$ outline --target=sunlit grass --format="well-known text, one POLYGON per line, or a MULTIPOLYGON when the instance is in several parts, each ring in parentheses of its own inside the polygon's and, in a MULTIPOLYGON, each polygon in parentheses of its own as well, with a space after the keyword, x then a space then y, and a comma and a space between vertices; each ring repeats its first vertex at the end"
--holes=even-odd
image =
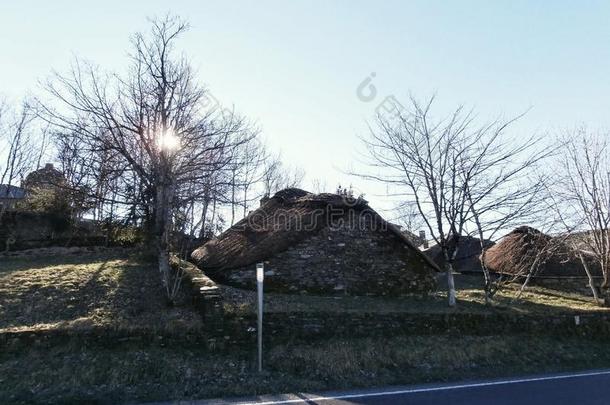
MULTIPOLYGON (((444 285, 440 285, 438 290, 426 296, 412 295, 401 297, 358 297, 346 296, 327 297, 300 295, 265 294, 265 312, 315 312, 322 311, 346 313, 352 312, 434 314, 443 313, 488 313, 494 311, 512 312, 516 314, 527 314, 538 315, 598 312, 606 312, 610 309, 598 306, 591 297, 537 286, 529 286, 517 301, 516 297, 520 286, 516 284, 508 285, 496 294, 490 307, 486 305, 482 284, 482 277, 468 276, 460 279, 461 284, 458 289, 458 305, 454 308, 448 307, 444 285)), ((221 287, 225 300, 225 310, 229 313, 240 314, 255 313, 255 292, 226 287, 221 287)))
POLYGON ((138 255, 122 252, 118 254, 86 255, 71 257, 0 259, 0 330, 49 329, 57 328, 82 329, 97 327, 109 327, 115 329, 171 329, 179 326, 187 329, 201 327, 200 317, 188 306, 170 308, 166 306, 156 267, 138 255))

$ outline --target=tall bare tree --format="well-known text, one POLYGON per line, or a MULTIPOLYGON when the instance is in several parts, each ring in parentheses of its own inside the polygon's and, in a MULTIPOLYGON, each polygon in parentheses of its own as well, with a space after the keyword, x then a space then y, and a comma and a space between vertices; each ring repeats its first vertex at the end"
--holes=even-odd
POLYGON ((472 122, 471 114, 464 114, 460 107, 447 120, 433 121, 429 113, 434 101, 433 97, 423 104, 412 98, 408 111, 396 106, 394 115, 376 115, 376 125, 371 129, 369 138, 362 138, 367 150, 368 162, 375 173, 361 175, 365 178, 383 182, 397 189, 396 194, 414 202, 432 238, 440 246, 445 260, 448 292, 448 302, 451 307, 456 305, 456 293, 453 276, 453 266, 459 239, 467 219, 467 209, 465 195, 457 165, 461 151, 455 147, 461 145, 472 122))
MULTIPOLYGON (((601 270, 603 280, 601 286, 605 293, 607 301, 610 278, 610 147, 607 134, 596 134, 588 132, 584 127, 565 136, 562 143, 563 156, 560 161, 558 186, 554 190, 561 201, 560 207, 567 230, 578 234, 571 239, 592 284, 593 280, 584 258, 583 252, 589 257, 593 257, 601 270)), ((590 286, 594 291, 596 286, 590 286)))
POLYGON ((468 233, 467 226, 477 222, 481 241, 485 231, 500 229, 525 210, 532 198, 529 192, 507 198, 504 194, 510 184, 542 157, 536 154, 515 165, 512 159, 526 151, 536 143, 534 139, 507 148, 502 134, 515 120, 502 121, 496 120, 478 126, 474 121, 474 113, 459 106, 445 119, 433 119, 431 112, 435 100, 433 96, 423 104, 412 97, 408 110, 397 105, 392 114, 378 115, 368 137, 363 139, 367 149, 368 162, 375 173, 368 173, 362 177, 384 182, 396 190, 394 194, 404 198, 403 204, 414 204, 432 238, 440 248, 444 258, 448 289, 448 304, 453 307, 456 303, 456 294, 453 276, 453 265, 459 249, 460 238, 468 233), (494 210, 504 210, 503 220, 492 216, 494 210))
POLYGON ((510 139, 505 131, 519 117, 512 120, 501 122, 495 121, 480 130, 481 135, 460 158, 461 171, 469 214, 469 219, 478 237, 482 253, 480 259, 484 279, 485 303, 490 304, 494 294, 498 289, 499 285, 494 286, 493 280, 485 262, 487 240, 494 240, 497 236, 511 228, 521 225, 536 223, 545 215, 547 197, 546 192, 550 178, 539 173, 539 165, 554 153, 556 149, 553 145, 542 145, 543 138, 538 136, 524 137, 520 139, 510 139))
POLYGON ((117 167, 124 168, 125 175, 137 178, 144 210, 147 214, 147 224, 153 235, 162 282, 170 299, 173 283, 169 260, 173 216, 177 208, 203 196, 204 187, 188 187, 187 184, 203 184, 208 177, 227 166, 232 155, 231 150, 251 138, 250 126, 245 120, 227 109, 206 109, 208 92, 199 84, 186 57, 176 53, 175 43, 189 26, 176 16, 152 20, 150 34, 139 33, 133 36, 127 73, 105 73, 93 64, 76 59, 69 74, 56 73, 48 81, 46 89, 50 99, 42 103, 46 119, 58 129, 68 133, 78 134, 91 151, 109 152, 119 160, 117 167))

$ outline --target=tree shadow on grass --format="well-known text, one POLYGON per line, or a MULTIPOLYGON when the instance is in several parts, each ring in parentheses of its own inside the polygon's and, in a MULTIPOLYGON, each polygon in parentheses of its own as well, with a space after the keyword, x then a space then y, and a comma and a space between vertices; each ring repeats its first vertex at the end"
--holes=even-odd
POLYGON ((124 258, 130 251, 111 251, 102 253, 98 252, 59 255, 26 257, 0 257, 0 278, 7 273, 40 269, 56 266, 73 265, 88 264, 110 260, 124 258))
POLYGON ((201 322, 199 315, 190 305, 179 307, 168 307, 155 265, 138 254, 113 254, 58 257, 37 260, 33 262, 20 259, 11 271, 0 272, 0 328, 26 328, 49 327, 72 328, 111 327, 115 329, 148 328, 199 327, 201 322))

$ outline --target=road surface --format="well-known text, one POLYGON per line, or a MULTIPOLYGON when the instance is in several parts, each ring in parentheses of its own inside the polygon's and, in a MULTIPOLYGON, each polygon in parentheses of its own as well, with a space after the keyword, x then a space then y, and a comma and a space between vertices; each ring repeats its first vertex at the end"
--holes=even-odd
POLYGON ((610 370, 594 370, 584 372, 533 376, 517 378, 466 382, 449 384, 424 385, 365 390, 318 393, 302 393, 250 398, 174 402, 173 404, 188 405, 298 405, 306 404, 335 405, 360 404, 364 405, 397 404, 422 405, 439 404, 445 405, 514 404, 557 405, 569 404, 582 405, 591 405, 595 404, 606 405, 610 404, 610 370))

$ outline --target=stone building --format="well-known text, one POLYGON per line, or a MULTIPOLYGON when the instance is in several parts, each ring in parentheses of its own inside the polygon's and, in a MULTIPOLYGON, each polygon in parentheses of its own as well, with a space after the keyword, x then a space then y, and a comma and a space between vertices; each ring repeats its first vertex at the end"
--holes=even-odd
MULTIPOLYGON (((479 238, 468 236, 460 236, 457 251, 453 264, 453 270, 462 273, 482 273, 483 271, 481 264, 480 257, 482 253, 481 242, 479 238)), ((441 269, 445 270, 446 262, 441 247, 435 243, 428 248, 422 250, 424 254, 431 258, 441 269)), ((493 241, 485 239, 483 243, 483 248, 488 249, 494 245, 493 241)), ((452 240, 449 245, 452 249, 455 244, 452 240)))
POLYGON ((5 210, 10 210, 15 208, 16 204, 23 200, 26 195, 26 190, 20 187, 15 186, 11 185, 0 184, 0 211, 5 210))
POLYGON ((64 188, 66 185, 66 178, 59 170, 55 169, 53 163, 48 163, 43 167, 28 174, 22 184, 22 187, 28 190, 32 190, 38 188, 64 188))
MULTIPOLYGON (((515 229, 506 235, 495 245, 486 250, 485 263, 489 270, 494 273, 510 275, 524 276, 532 271, 532 279, 542 280, 547 279, 566 279, 570 278, 583 279, 587 277, 578 253, 567 242, 567 238, 561 237, 552 237, 534 228, 523 226, 515 229)), ((590 252, 580 251, 592 274, 596 278, 601 277, 601 270, 598 263, 592 258, 590 252)))
POLYGON ((314 194, 295 188, 280 191, 271 198, 262 202, 261 206, 218 237, 206 243, 192 253, 192 259, 203 272, 217 282, 244 288, 255 288, 255 263, 265 262, 265 289, 273 291, 299 293, 365 295, 394 295, 429 292, 435 288, 437 266, 418 250, 399 229, 386 221, 363 200, 334 194, 314 194))

